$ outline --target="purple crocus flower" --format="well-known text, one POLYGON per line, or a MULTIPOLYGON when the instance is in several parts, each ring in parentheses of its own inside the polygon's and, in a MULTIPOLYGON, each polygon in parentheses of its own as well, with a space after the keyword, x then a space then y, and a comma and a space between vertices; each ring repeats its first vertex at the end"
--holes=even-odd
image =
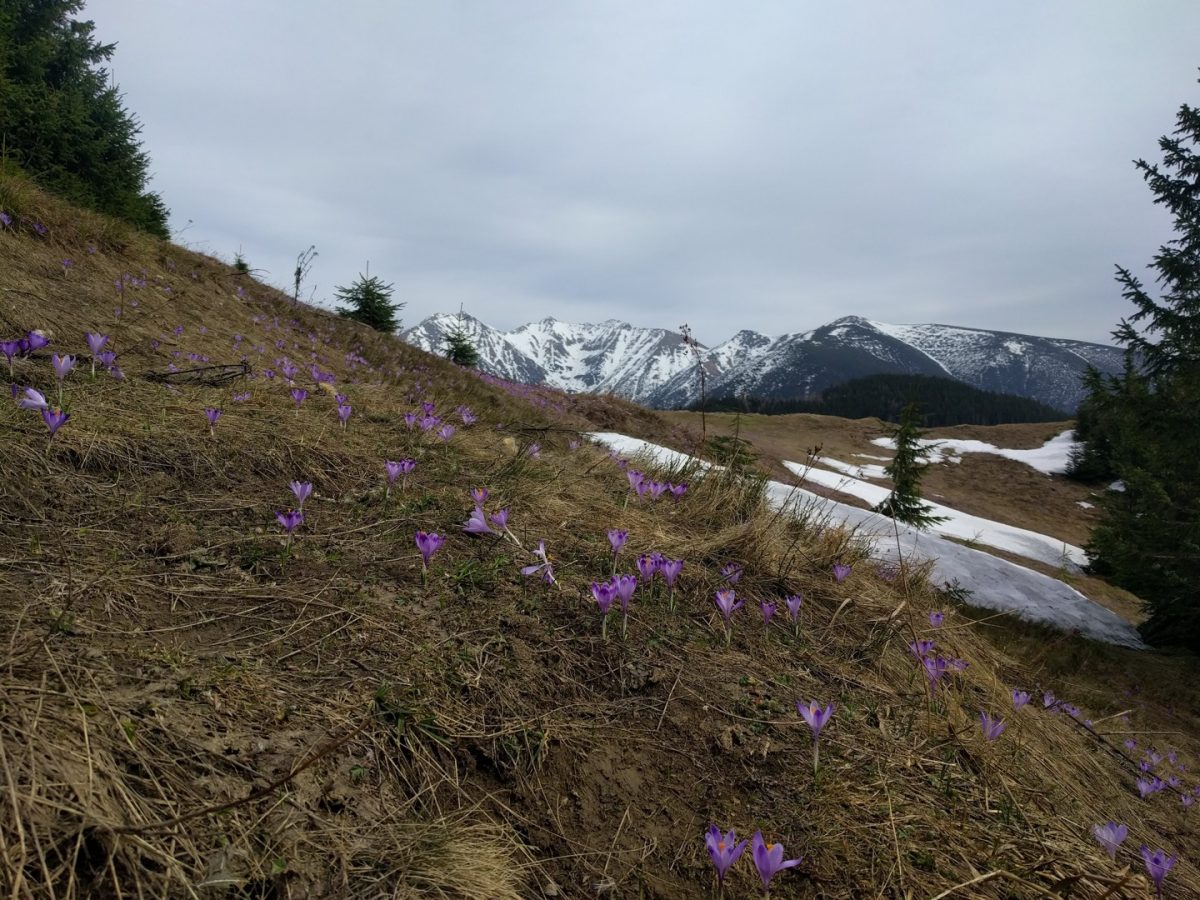
POLYGON ((657 500, 667 490, 667 485, 660 481, 654 480, 649 483, 648 490, 653 500, 657 500))
POLYGON ((604 582, 592 582, 590 587, 593 596, 601 610, 602 614, 607 615, 616 597, 615 585, 610 581, 604 582))
POLYGON ((4 227, 6 228, 11 227, 13 221, 12 216, 5 212, 0 211, 0 227, 4 227))
POLYGON ((741 577, 744 571, 743 566, 735 562, 729 562, 720 567, 720 573, 725 580, 732 584, 737 584, 741 577))
POLYGON ((526 451, 529 458, 536 459, 540 459, 540 454, 541 450, 540 443, 534 442, 529 445, 526 451))
POLYGON ((982 732, 986 740, 990 742, 997 740, 1006 728, 1005 723, 998 717, 993 717, 986 711, 980 711, 980 719, 982 732))
POLYGON ((667 486, 675 502, 679 502, 688 489, 688 483, 681 483, 679 484, 671 484, 667 486))
POLYGON ((832 566, 832 572, 836 582, 840 584, 851 574, 852 570, 851 566, 839 563, 837 563, 832 566))
POLYGON ((290 536, 303 521, 303 513, 299 510, 288 510, 286 511, 277 511, 275 514, 277 520, 287 533, 290 536))
POLYGON ((937 611, 929 613, 929 621, 932 627, 936 628, 940 628, 944 620, 944 613, 937 611))
POLYGON ((1030 702, 1030 695, 1028 692, 1017 690, 1012 690, 1012 701, 1014 710, 1018 710, 1030 702))
POLYGON ((738 842, 735 831, 731 829, 728 833, 723 835, 714 824, 710 824, 709 828, 705 836, 705 844, 713 864, 717 872, 718 882, 722 887, 725 875, 743 853, 748 842, 744 840, 738 842))
POLYGON ((1109 821, 1106 825, 1092 825, 1093 834, 1097 840, 1105 849, 1111 859, 1115 860, 1117 851, 1121 843, 1125 841, 1128 835, 1128 829, 1126 825, 1109 821))
POLYGON ((919 659, 923 659, 935 649, 935 641, 928 639, 918 639, 917 641, 909 643, 909 650, 919 659))
POLYGON ((590 587, 592 595, 598 605, 602 615, 602 638, 606 639, 607 623, 607 616, 616 597, 616 586, 611 582, 592 582, 590 587))
POLYGON ((352 406, 348 404, 339 404, 336 408, 338 418, 344 430, 352 412, 352 406))
POLYGON ((638 491, 645 477, 641 471, 631 469, 626 471, 626 474, 631 490, 638 491))
POLYGON ((1195 798, 1190 794, 1185 793, 1180 795, 1180 799, 1183 806, 1186 809, 1190 808, 1195 802, 1195 798))
POLYGON ((617 529, 610 529, 607 533, 613 553, 614 559, 619 553, 625 544, 628 538, 628 531, 617 529))
POLYGON ((221 409, 209 407, 204 409, 204 414, 208 423, 210 434, 215 434, 214 429, 216 423, 221 417, 222 413, 221 409))
POLYGON ((1059 703, 1052 691, 1045 691, 1043 694, 1043 706, 1048 709, 1055 710, 1057 709, 1059 703))
POLYGON ((470 496, 476 506, 482 506, 488 498, 489 494, 487 487, 475 487, 470 490, 470 496))
POLYGON ((290 481, 289 486, 298 501, 300 511, 302 510, 305 502, 312 492, 313 488, 312 482, 290 481))
POLYGON ((417 422, 418 417, 416 413, 412 412, 409 412, 404 415, 403 420, 410 431, 413 428, 417 422))
POLYGON ((1159 792, 1164 788, 1165 784, 1162 780, 1155 776, 1148 779, 1144 778, 1137 779, 1136 784, 1141 798, 1145 799, 1155 793, 1159 792))
POLYGON ((617 574, 612 577, 611 582, 614 588, 616 598, 620 603, 623 613, 627 616, 629 605, 638 585, 638 580, 635 576, 626 574, 617 574))
POLYGON ((13 372, 13 359, 20 351, 20 341, 0 341, 0 354, 4 355, 7 360, 11 379, 13 372))
POLYGON ((455 433, 456 431, 455 427, 449 424, 445 424, 438 430, 438 435, 443 442, 449 442, 455 433))
POLYGON ((488 523, 483 510, 480 506, 475 506, 463 528, 468 534, 479 535, 489 535, 495 533, 488 523))
POLYGON ((527 576, 538 574, 546 584, 553 585, 557 583, 554 577, 552 563, 546 550, 544 540, 539 540, 538 546, 533 552, 542 562, 522 567, 521 574, 527 576))
POLYGON ((799 616, 803 601, 802 595, 796 594, 785 597, 785 603, 788 610, 789 616, 798 633, 799 625, 799 616))
POLYGON ((715 602, 725 621, 726 641, 727 646, 730 642, 732 625, 731 616, 743 605, 743 601, 737 600, 734 590, 728 588, 719 590, 715 593, 715 602))
POLYGON ((577 450, 580 446, 580 441, 573 439, 568 442, 568 448, 571 452, 577 450))
POLYGON ((765 600, 760 600, 759 604, 764 623, 764 625, 769 626, 772 619, 776 613, 779 605, 765 600))
POLYGON ((658 567, 657 562, 653 555, 642 554, 637 558, 636 565, 643 581, 647 582, 651 581, 658 567))
POLYGON ((390 493, 390 488, 397 477, 402 477, 402 490, 405 489, 407 476, 415 469, 416 462, 410 458, 398 461, 385 461, 385 467, 387 478, 387 486, 385 490, 385 499, 390 493))
POLYGON ((799 865, 803 857, 784 861, 784 845, 776 843, 768 844, 764 842, 760 831, 756 831, 751 841, 751 849, 752 857, 764 886, 764 890, 768 890, 770 882, 779 871, 799 865))
POLYGON ((1177 856, 1168 856, 1164 850, 1158 849, 1152 852, 1145 844, 1140 849, 1148 874, 1155 886, 1158 897, 1162 897, 1162 883, 1166 876, 1177 861, 1177 856))
POLYGON ((49 345, 50 341, 40 330, 32 330, 27 333, 25 340, 25 352, 32 353, 49 345))
POLYGON ((506 530, 509 517, 509 508, 506 507, 501 509, 497 512, 489 515, 489 519, 494 526, 502 531, 506 530))
POLYGON ((24 397, 18 400, 17 405, 20 409, 39 410, 45 410, 49 408, 48 400, 38 391, 31 387, 24 388, 24 397))
POLYGON ((98 357, 102 349, 108 340, 108 336, 97 333, 87 332, 85 335, 85 339, 91 354, 92 359, 91 364, 91 376, 95 377, 95 365, 98 357))
POLYGON ((51 358, 52 366, 58 380, 63 381, 76 365, 76 361, 74 357, 67 355, 61 356, 57 354, 53 354, 51 358))
POLYGON ((43 419, 49 430, 50 436, 50 440, 52 441, 56 433, 70 418, 69 414, 60 409, 43 408, 40 412, 43 419))
POLYGON ((660 565, 659 569, 668 587, 668 597, 669 609, 673 609, 673 595, 675 583, 682 570, 683 564, 683 559, 670 560, 663 559, 660 565))
POLYGON ((932 690, 936 692, 949 667, 949 663, 941 656, 935 657, 923 657, 921 660, 923 668, 932 690))
POLYGON ((444 537, 436 533, 417 530, 415 537, 415 542, 421 555, 423 564, 423 572, 427 572, 431 558, 444 544, 444 537))
POLYGON ((306 398, 309 396, 309 392, 305 389, 301 388, 292 388, 290 392, 291 396, 295 403, 297 412, 306 398))
POLYGON ((1124 741, 1124 746, 1127 751, 1131 752, 1136 749, 1137 743, 1135 739, 1129 738, 1124 741))
POLYGON ((800 715, 809 726, 813 733, 814 739, 818 739, 820 732, 832 717, 836 709, 836 705, 831 703, 822 708, 817 700, 811 700, 807 706, 797 701, 797 709, 800 715))

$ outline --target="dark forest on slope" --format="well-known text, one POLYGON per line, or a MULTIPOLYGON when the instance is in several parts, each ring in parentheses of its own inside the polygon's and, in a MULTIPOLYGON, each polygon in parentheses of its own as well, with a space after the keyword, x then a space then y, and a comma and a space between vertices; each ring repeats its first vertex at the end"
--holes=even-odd
POLYGON ((731 397, 709 400, 705 408, 711 411, 739 411, 766 414, 810 413, 851 418, 876 417, 886 421, 898 421, 903 408, 910 403, 918 403, 924 428, 964 424, 981 425, 1060 421, 1070 418, 1069 414, 1024 397, 980 390, 955 380, 923 375, 880 374, 852 380, 829 389, 819 396, 789 400, 777 400, 748 397, 731 397))

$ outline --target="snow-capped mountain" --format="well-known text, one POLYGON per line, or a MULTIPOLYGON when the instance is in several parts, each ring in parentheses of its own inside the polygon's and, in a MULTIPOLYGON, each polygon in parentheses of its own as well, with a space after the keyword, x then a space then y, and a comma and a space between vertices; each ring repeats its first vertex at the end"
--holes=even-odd
MULTIPOLYGON (((954 378, 978 388, 1029 397, 1061 410, 1074 411, 1084 394, 1079 378, 1088 363, 1113 374, 1121 370, 1123 358, 1121 349, 1084 342, 941 325, 892 325, 849 315, 811 331, 771 337, 745 329, 714 348, 699 347, 709 397, 749 396, 786 400, 810 396, 855 378, 882 373, 920 374, 954 378)), ((640 328, 613 319, 596 325, 575 325, 547 319, 506 332, 497 331, 469 316, 437 315, 402 333, 403 339, 432 352, 442 351, 446 333, 459 324, 477 344, 483 370, 515 381, 548 385, 572 392, 610 392, 647 405, 668 408, 686 406, 699 399, 700 387, 694 356, 680 334, 668 330, 640 328)))

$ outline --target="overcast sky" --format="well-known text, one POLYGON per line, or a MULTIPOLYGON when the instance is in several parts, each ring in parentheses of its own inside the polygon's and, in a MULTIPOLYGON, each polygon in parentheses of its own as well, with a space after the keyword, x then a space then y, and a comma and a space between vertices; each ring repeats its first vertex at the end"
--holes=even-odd
POLYGON ((1103 341, 1128 308, 1111 276, 1115 262, 1141 270, 1171 229, 1130 160, 1158 158, 1157 137, 1171 130, 1180 103, 1200 104, 1200 5, 1194 0, 1054 0, 1050 2, 869 2, 581 0, 425 0, 418 2, 215 0, 89 0, 85 9, 103 41, 118 43, 111 67, 142 132, 177 240, 230 260, 238 248, 271 284, 289 286, 297 254, 312 243, 318 250, 307 290, 326 302, 365 267, 394 284, 406 326, 437 311, 465 310, 501 329, 548 316, 572 322, 619 318, 640 325, 675 328, 685 320, 710 345, 745 327, 771 334, 804 330, 851 313, 891 322, 934 322, 1103 341))

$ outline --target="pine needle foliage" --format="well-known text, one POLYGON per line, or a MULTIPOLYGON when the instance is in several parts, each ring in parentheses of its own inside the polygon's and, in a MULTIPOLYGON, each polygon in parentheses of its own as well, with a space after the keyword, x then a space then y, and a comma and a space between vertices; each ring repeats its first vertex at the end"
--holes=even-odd
POLYGON ((83 0, 0 1, 0 151, 6 163, 17 165, 43 187, 85 207, 119 218, 159 237, 168 238, 168 211, 159 194, 147 190, 150 160, 137 137, 142 127, 126 107, 105 66, 116 46, 96 41, 94 23, 76 18, 84 6, 83 0))
POLYGON ((376 276, 368 276, 362 274, 348 287, 336 287, 336 298, 347 305, 336 307, 339 315, 361 322, 378 331, 392 334, 399 328, 400 322, 395 313, 404 307, 404 303, 391 303, 391 297, 394 291, 393 285, 384 283, 376 276))
POLYGON ((460 321, 459 323, 445 335, 445 357, 457 365, 472 368, 478 366, 479 360, 479 355, 474 343, 460 321))
POLYGON ((910 403, 903 410, 900 421, 893 434, 896 445, 896 454, 885 470, 894 483, 892 493, 874 509, 880 513, 918 528, 927 528, 946 519, 933 514, 930 506, 922 501, 920 493, 920 482, 930 454, 930 449, 920 443, 920 434, 918 429, 919 411, 916 403, 910 403))
POLYGON ((1200 109, 1183 104, 1178 112, 1175 132, 1161 138, 1162 164, 1135 163, 1156 199, 1173 216, 1175 237, 1159 249, 1150 265, 1161 293, 1156 299, 1141 280, 1125 267, 1117 266, 1117 281, 1136 311, 1113 332, 1126 350, 1126 369, 1120 377, 1105 377, 1092 370, 1086 377, 1090 393, 1082 407, 1075 435, 1086 444, 1073 461, 1072 473, 1079 479, 1117 479, 1122 489, 1105 491, 1101 520, 1086 548, 1094 571, 1143 598, 1149 616, 1140 629, 1148 643, 1200 648, 1200 477, 1196 464, 1200 451, 1200 299, 1200 109))

